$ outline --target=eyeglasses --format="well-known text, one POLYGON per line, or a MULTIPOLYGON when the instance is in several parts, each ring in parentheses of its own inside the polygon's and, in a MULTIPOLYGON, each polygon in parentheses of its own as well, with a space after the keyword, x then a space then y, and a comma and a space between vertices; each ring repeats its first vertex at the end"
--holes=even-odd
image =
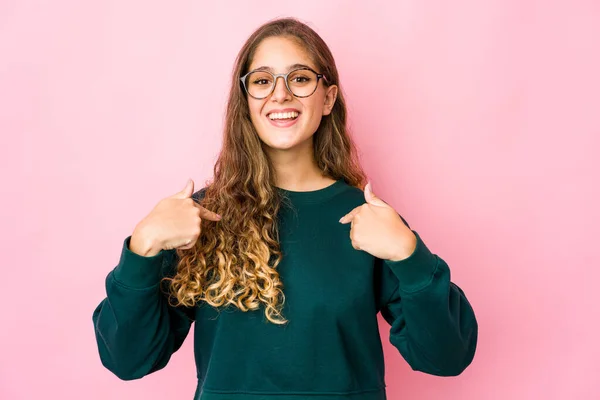
POLYGON ((319 79, 327 80, 324 74, 320 74, 307 67, 302 67, 291 71, 285 74, 274 74, 265 70, 258 70, 250 71, 240 79, 247 93, 252 97, 256 99, 263 99, 269 96, 273 92, 276 82, 279 77, 283 78, 288 91, 297 97, 303 98, 312 95, 317 89, 319 79))

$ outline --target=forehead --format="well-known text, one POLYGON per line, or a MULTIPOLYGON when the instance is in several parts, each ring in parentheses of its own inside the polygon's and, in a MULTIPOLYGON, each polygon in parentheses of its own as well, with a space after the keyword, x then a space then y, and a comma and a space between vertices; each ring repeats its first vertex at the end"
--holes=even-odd
POLYGON ((308 53, 300 44, 298 41, 285 37, 270 37, 265 39, 258 45, 250 65, 249 70, 253 70, 262 67, 268 67, 275 72, 287 72, 290 66, 297 64, 303 64, 315 69, 315 65, 308 53))

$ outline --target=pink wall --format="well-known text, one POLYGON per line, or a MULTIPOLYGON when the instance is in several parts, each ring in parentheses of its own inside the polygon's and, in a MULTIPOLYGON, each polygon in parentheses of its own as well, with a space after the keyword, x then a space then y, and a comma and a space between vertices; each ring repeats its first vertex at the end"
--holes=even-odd
POLYGON ((3 0, 0 4, 0 141, 3 206, 1 210, 2 289, 0 343, 0 399, 129 399, 191 398, 196 384, 191 339, 164 370, 138 381, 121 382, 101 366, 94 341, 91 312, 104 295, 103 279, 118 260, 122 240, 159 199, 181 189, 189 176, 200 186, 209 177, 220 143, 225 96, 234 56, 250 31, 272 17, 293 15, 311 23, 333 48, 349 103, 352 127, 376 193, 391 203, 451 266, 454 280, 465 290, 476 310, 480 325, 479 348, 473 365, 459 378, 444 379, 412 372, 387 340, 387 325, 383 322, 390 399, 600 399, 598 383, 600 308, 598 304, 600 216, 599 170, 600 132, 600 3, 596 1, 475 0, 458 2, 409 0, 378 3, 354 1, 253 2, 149 1, 45 1, 3 0))

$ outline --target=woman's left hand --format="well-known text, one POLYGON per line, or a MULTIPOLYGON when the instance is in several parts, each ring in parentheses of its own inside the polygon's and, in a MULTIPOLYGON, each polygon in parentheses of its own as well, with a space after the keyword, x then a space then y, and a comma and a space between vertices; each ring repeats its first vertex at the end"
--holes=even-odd
POLYGON ((365 251, 378 258, 388 260, 399 261, 409 257, 413 252, 416 246, 416 237, 410 228, 406 226, 396 211, 382 200, 373 194, 370 182, 365 187, 364 191, 366 203, 357 207, 340 219, 340 223, 345 224, 351 222, 350 238, 354 249, 365 251))

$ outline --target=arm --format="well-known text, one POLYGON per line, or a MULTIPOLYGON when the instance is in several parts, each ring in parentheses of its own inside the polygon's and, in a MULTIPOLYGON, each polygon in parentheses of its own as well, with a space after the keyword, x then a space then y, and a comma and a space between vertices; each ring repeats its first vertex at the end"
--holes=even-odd
POLYGON ((175 265, 175 250, 162 250, 154 256, 146 257, 136 254, 129 249, 131 235, 125 239, 119 264, 106 277, 106 297, 93 312, 93 320, 100 359, 103 365, 121 379, 126 380, 138 379, 166 366, 172 354, 179 349, 188 334, 193 318, 192 309, 176 308, 168 304, 166 295, 161 292, 160 280, 164 274, 165 269, 173 269, 175 265))
POLYGON ((473 359, 477 342, 478 326, 474 312, 463 291, 450 280, 450 270, 446 262, 436 255, 431 253, 417 233, 413 230, 417 238, 416 248, 408 258, 398 261, 383 260, 383 285, 389 288, 382 293, 391 293, 381 308, 382 317, 391 325, 390 334, 390 342, 397 348, 413 370, 440 376, 455 376, 463 372, 473 359))

